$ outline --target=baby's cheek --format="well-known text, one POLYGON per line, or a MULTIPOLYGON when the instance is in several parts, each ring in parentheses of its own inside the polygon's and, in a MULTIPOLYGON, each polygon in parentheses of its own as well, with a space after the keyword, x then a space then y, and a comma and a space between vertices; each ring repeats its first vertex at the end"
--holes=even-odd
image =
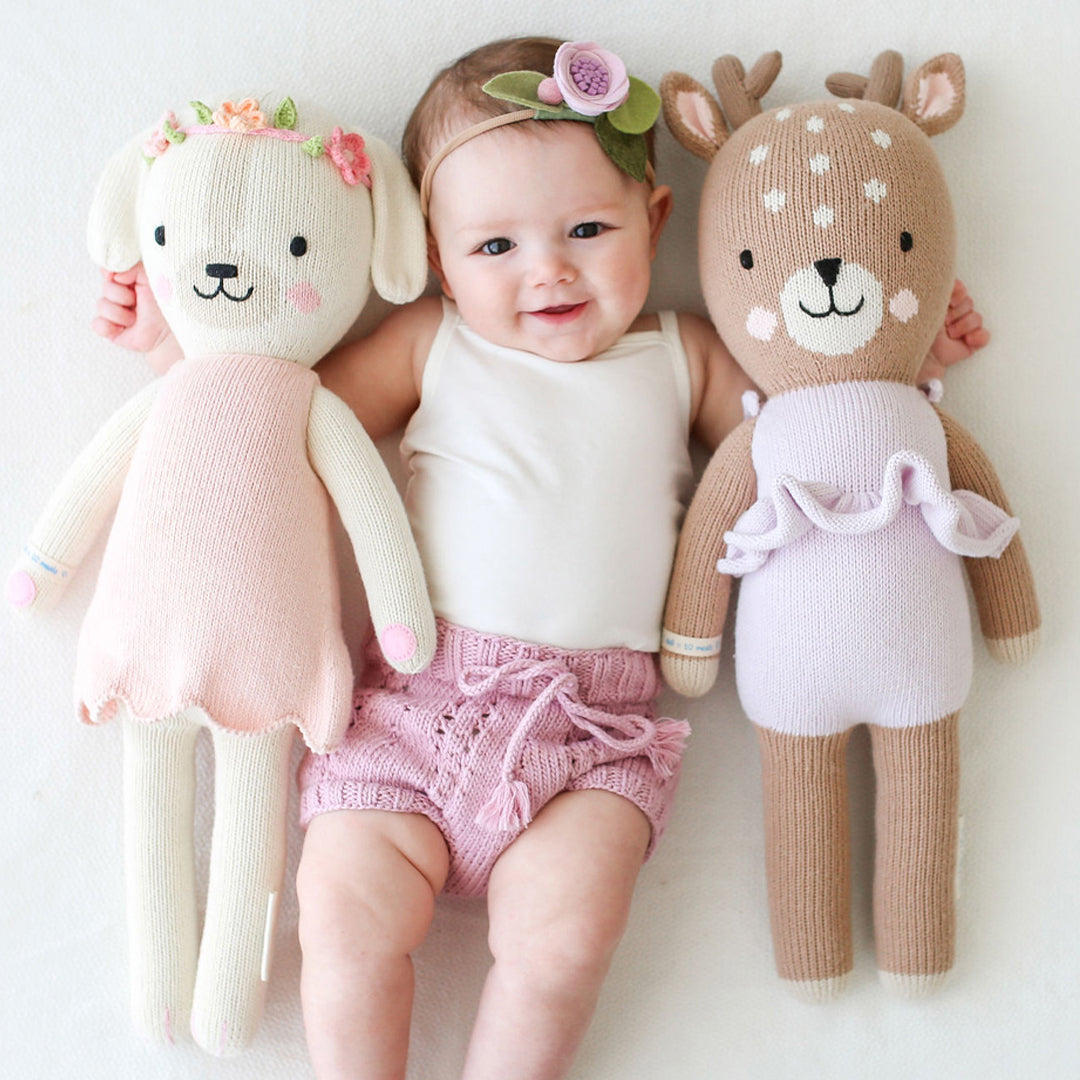
POLYGON ((165 273, 159 273, 156 278, 154 284, 154 292, 159 305, 163 306, 168 304, 172 299, 174 292, 171 280, 165 273))
POLYGON ((321 296, 310 282, 302 282, 289 288, 286 294, 287 300, 303 314, 308 314, 316 310, 321 305, 321 296))

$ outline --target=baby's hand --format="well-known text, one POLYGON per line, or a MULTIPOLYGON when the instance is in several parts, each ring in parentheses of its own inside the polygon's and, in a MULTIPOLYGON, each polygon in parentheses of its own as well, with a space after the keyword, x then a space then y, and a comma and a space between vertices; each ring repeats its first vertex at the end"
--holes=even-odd
POLYGON ((96 315, 90 325, 94 332, 127 349, 145 353, 156 349, 171 334, 150 289, 143 264, 139 263, 129 270, 120 272, 102 271, 103 282, 101 295, 96 304, 96 315))
POLYGON ((966 359, 989 342, 990 335, 982 324, 982 316, 974 307, 974 303, 962 281, 955 280, 944 325, 939 331, 917 378, 917 383, 923 384, 943 376, 947 367, 966 359))

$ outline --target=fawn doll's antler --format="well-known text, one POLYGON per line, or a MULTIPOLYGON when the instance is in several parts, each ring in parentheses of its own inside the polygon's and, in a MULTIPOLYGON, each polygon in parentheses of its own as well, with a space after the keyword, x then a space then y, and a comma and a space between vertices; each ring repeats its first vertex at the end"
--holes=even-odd
POLYGON ((836 97, 855 98, 880 103, 892 108, 896 107, 902 86, 903 64, 901 55, 893 50, 886 50, 878 55, 872 65, 869 77, 851 73, 834 73, 826 78, 826 86, 836 97))
POLYGON ((762 112, 761 101, 775 80, 781 68, 781 56, 778 51, 762 54, 747 75, 738 57, 727 55, 719 58, 713 65, 712 73, 721 105, 731 129, 735 129, 762 112))

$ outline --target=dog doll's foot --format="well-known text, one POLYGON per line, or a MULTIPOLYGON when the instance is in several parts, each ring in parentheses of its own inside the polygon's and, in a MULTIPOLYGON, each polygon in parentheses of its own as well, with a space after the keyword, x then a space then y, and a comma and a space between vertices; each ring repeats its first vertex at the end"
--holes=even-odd
POLYGON ((951 971, 932 974, 902 974, 879 970, 880 981, 893 995, 910 1000, 916 1000, 932 996, 938 992, 948 980, 951 971))

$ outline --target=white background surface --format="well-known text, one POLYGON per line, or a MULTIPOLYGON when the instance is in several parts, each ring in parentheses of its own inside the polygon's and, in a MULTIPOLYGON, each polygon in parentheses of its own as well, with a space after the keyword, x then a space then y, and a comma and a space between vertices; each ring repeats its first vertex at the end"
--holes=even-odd
MULTIPOLYGON (((150 377, 145 366, 88 333, 98 279, 83 244, 89 196, 103 162, 131 134, 194 96, 213 103, 238 91, 311 97, 396 143, 410 107, 438 66, 488 38, 530 32, 601 41, 650 82, 676 67, 707 83, 713 58, 731 51, 748 63, 766 49, 781 48, 786 64, 766 104, 820 97, 827 72, 867 69, 879 49, 898 48, 910 67, 946 49, 961 53, 967 65, 968 112, 958 127, 936 140, 959 214, 960 269, 995 336, 990 348, 947 380, 946 406, 977 434, 995 461, 1022 523, 1044 606, 1044 650, 1026 670, 997 669, 977 645, 975 686, 962 719, 964 844, 959 912, 959 960, 952 985, 937 999, 916 1005, 888 999, 874 976, 869 907, 872 785, 865 738, 853 740, 856 972, 845 1000, 817 1008, 789 1000, 774 977, 765 906, 757 742, 734 697, 727 654, 718 690, 698 704, 665 698, 668 714, 689 716, 695 727, 674 822, 660 851, 643 873, 631 925, 573 1077, 603 1080, 650 1078, 1036 1078, 1080 1077, 1080 916, 1078 623, 1078 255, 1076 70, 1080 53, 1080 9, 1071 0, 918 2, 716 4, 715 0, 517 3, 465 0, 418 5, 394 2, 171 4, 117 0, 106 9, 66 0, 45 6, 1 0, 0 65, 6 91, 0 117, 0 347, 3 351, 0 548, 12 560, 56 481, 101 422, 150 377)), ((255 1044, 242 1058, 220 1063, 187 1044, 170 1050, 142 1046, 128 1022, 122 874, 119 729, 84 729, 73 719, 70 685, 76 636, 100 553, 99 546, 58 612, 31 623, 0 616, 4 735, 9 766, 0 793, 0 1074, 28 1078, 293 1078, 309 1076, 299 1015, 295 896, 287 895, 266 1017, 255 1044)), ((420 955, 411 1078, 445 1080, 457 1075, 487 960, 483 904, 445 900, 420 955)), ((678 205, 658 263, 653 303, 702 310, 694 273, 695 200, 705 168, 662 133, 660 178, 674 184, 678 205)))

